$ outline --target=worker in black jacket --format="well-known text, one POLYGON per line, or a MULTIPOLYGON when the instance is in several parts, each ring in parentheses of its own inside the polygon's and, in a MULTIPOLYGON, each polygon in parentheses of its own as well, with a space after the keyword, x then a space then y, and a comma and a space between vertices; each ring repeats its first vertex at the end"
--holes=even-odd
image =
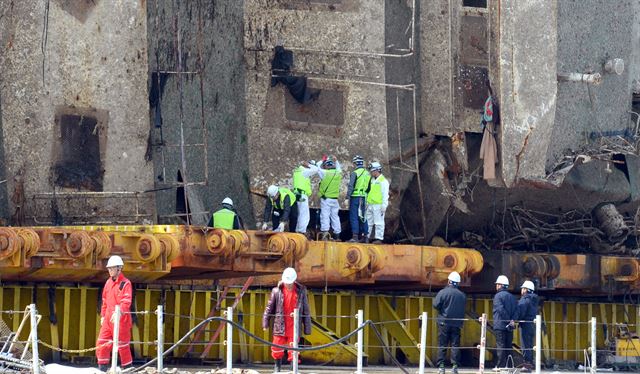
POLYGON ((460 349, 459 351, 461 329, 465 312, 466 296, 458 287, 461 280, 460 274, 456 272, 451 272, 448 277, 448 286, 437 293, 434 303, 434 307, 438 312, 438 355, 437 364, 439 368, 438 373, 445 374, 445 366, 446 352, 449 345, 451 345, 452 374, 458 374, 458 365, 460 362, 460 349))
POLYGON ((534 321, 536 317, 538 309, 538 296, 534 293, 535 287, 533 282, 526 280, 521 287, 521 297, 518 303, 518 313, 520 321, 519 326, 521 330, 521 337, 524 362, 523 368, 520 372, 531 372, 533 365, 533 347, 535 332, 535 328, 534 321))
POLYGON ((496 294, 493 300, 493 330, 496 338, 497 350, 497 359, 496 368, 502 368, 507 366, 507 358, 511 355, 511 351, 513 338, 513 331, 515 328, 515 322, 518 318, 518 307, 516 298, 512 294, 508 292, 509 282, 508 278, 501 274, 496 281, 496 294))

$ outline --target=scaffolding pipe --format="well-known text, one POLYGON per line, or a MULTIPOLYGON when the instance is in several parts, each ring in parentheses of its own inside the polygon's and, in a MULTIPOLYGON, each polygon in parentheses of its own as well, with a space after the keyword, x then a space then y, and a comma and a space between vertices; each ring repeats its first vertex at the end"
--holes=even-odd
POLYGON ((157 309, 157 372, 162 374, 163 368, 163 363, 164 341, 164 337, 163 314, 163 306, 158 304, 157 309))
POLYGON ((426 348, 427 327, 428 319, 427 312, 423 312, 420 318, 421 319, 420 342, 419 347, 420 353, 419 370, 419 374, 425 374, 426 348))
POLYGON ((117 363, 119 343, 120 318, 120 306, 116 304, 114 313, 113 334, 112 352, 111 372, 116 373, 117 367, 117 363))
POLYGON ((535 374, 541 374, 541 359, 542 351, 541 347, 542 343, 542 320, 541 315, 537 314, 535 318, 535 348, 534 346, 535 352, 535 374))
MULTIPOLYGON (((233 370, 232 366, 233 356, 233 328, 232 323, 226 323, 227 327, 226 354, 226 374, 232 374, 233 370)), ((227 320, 231 322, 233 321, 233 307, 228 307, 226 312, 227 316, 227 320)))
POLYGON ((485 365, 486 343, 487 321, 487 314, 484 312, 480 318, 481 326, 481 334, 479 347, 478 347, 480 351, 479 356, 479 374, 483 374, 485 370, 485 365))
POLYGON ((37 325, 38 325, 36 304, 30 304, 30 311, 31 331, 30 338, 31 336, 32 358, 32 370, 34 374, 39 374, 40 372, 39 354, 38 349, 38 344, 37 325))
MULTIPOLYGON (((298 308, 294 308, 293 313, 293 319, 294 327, 293 336, 293 340, 292 344, 294 348, 298 348, 299 334, 300 330, 300 317, 299 312, 300 312, 298 308)), ((296 350, 294 350, 293 353, 292 370, 294 374, 298 374, 298 362, 299 352, 296 350)))
POLYGON ((596 354, 597 353, 596 342, 597 335, 596 334, 597 325, 596 318, 592 316, 591 321, 591 364, 590 373, 595 374, 597 369, 596 354))
POLYGON ((363 310, 359 309, 356 316, 357 318, 358 327, 360 328, 357 334, 357 367, 356 374, 363 374, 363 330, 361 327, 363 326, 364 320, 363 310))

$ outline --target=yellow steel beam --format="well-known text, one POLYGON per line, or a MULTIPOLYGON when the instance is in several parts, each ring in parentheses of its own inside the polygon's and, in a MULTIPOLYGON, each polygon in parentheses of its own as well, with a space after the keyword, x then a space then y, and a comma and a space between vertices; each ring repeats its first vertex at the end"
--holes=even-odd
MULTIPOLYGON (((354 365, 357 357, 357 349, 353 346, 346 343, 342 343, 329 348, 312 352, 304 352, 300 355, 303 360, 312 357, 315 362, 324 363, 334 365, 354 365)), ((312 345, 321 345, 330 343, 336 341, 339 337, 336 333, 316 321, 313 321, 312 328, 312 334, 304 336, 304 339, 312 345)))
POLYGON ((63 299, 64 303, 64 308, 65 312, 63 316, 63 324, 64 328, 62 336, 62 348, 69 349, 69 335, 71 331, 70 326, 70 316, 71 294, 71 289, 65 288, 63 293, 64 293, 63 299))
MULTIPOLYGON (((79 329, 78 334, 79 332, 79 349, 86 349, 86 336, 87 314, 87 288, 80 288, 80 310, 79 329)), ((79 356, 84 356, 85 354, 83 351, 79 356)))
MULTIPOLYGON (((402 346, 402 350, 410 363, 415 364, 419 363, 419 351, 417 347, 417 343, 411 332, 407 330, 403 323, 399 322, 393 322, 389 323, 385 323, 386 328, 395 340, 402 346)), ((381 309, 381 318, 385 321, 399 321, 400 319, 398 315, 385 298, 378 298, 378 302, 381 309)))
MULTIPOLYGON (((14 295, 13 306, 13 310, 17 311, 20 310, 24 310, 21 306, 21 287, 13 287, 14 295)), ((20 319, 18 318, 14 315, 13 318, 13 331, 17 331, 18 327, 19 327, 20 319)))
MULTIPOLYGON (((143 318, 143 338, 145 342, 150 340, 150 314, 145 314, 143 318)), ((147 287, 144 291, 144 310, 149 312, 152 308, 151 303, 151 292, 147 287)), ((142 348, 142 355, 148 358, 149 354, 149 346, 145 344, 142 348)))

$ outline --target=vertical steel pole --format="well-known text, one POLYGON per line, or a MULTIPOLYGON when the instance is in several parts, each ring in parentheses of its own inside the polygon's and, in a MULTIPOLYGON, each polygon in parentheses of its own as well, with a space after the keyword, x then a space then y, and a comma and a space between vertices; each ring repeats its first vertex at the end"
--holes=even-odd
MULTIPOLYGON (((293 347, 298 348, 299 333, 300 323, 299 309, 295 308, 293 312, 294 331, 293 332, 293 347)), ((294 374, 298 374, 298 358, 299 352, 293 350, 293 356, 292 369, 294 374)))
MULTIPOLYGON (((226 370, 227 374, 232 374, 233 348, 233 328, 231 323, 227 323, 227 343, 226 362, 227 360, 226 370)), ((228 306, 227 311, 227 320, 231 322, 233 319, 233 308, 228 306)))
POLYGON ((426 312, 423 312, 421 316, 420 344, 420 355, 419 370, 419 374, 425 374, 426 349, 426 344, 428 316, 426 312))
POLYGON ((535 370, 536 374, 541 374, 541 364, 542 352, 541 348, 542 342, 542 322, 541 315, 537 314, 535 320, 535 370))
POLYGON ((32 370, 34 374, 39 374, 40 365, 39 360, 38 344, 37 327, 38 324, 37 319, 37 310, 35 304, 30 304, 31 339, 32 357, 32 370))
POLYGON ((163 364, 164 342, 164 337, 163 314, 163 306, 158 304, 157 309, 157 370, 158 374, 161 374, 163 370, 163 364))
POLYGON ((590 370, 592 374, 596 373, 597 366, 596 355, 597 351, 596 344, 596 333, 597 325, 596 318, 592 316, 591 323, 591 368, 590 370))
POLYGON ((119 331, 120 325, 119 327, 120 317, 120 307, 118 304, 115 308, 114 314, 115 320, 113 324, 112 360, 111 367, 111 372, 116 374, 119 343, 119 331))
POLYGON ((485 369, 485 365, 486 343, 487 321, 487 314, 483 313, 481 317, 481 332, 480 343, 479 350, 480 348, 479 359, 479 374, 483 374, 485 369))
POLYGON ((364 320, 363 310, 358 310, 357 315, 356 314, 357 320, 358 328, 361 328, 357 334, 357 369, 356 374, 363 374, 363 340, 364 342, 363 335, 363 329, 361 327, 363 326, 364 320))

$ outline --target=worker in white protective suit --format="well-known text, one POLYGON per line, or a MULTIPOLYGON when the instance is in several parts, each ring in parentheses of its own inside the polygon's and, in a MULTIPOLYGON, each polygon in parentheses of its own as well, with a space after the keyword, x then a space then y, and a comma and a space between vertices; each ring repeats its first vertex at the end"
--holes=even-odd
POLYGON ((321 240, 329 240, 331 236, 328 230, 333 229, 333 238, 338 239, 341 232, 341 225, 339 215, 340 206, 338 200, 342 178, 342 172, 340 163, 334 157, 330 157, 322 163, 322 167, 316 170, 321 180, 319 186, 318 194, 321 200, 320 205, 320 218, 321 240))
POLYGON ((314 160, 308 162, 306 161, 302 162, 293 172, 292 184, 293 186, 293 193, 295 194, 298 213, 297 222, 295 230, 297 233, 306 234, 308 225, 310 220, 309 204, 309 200, 312 194, 311 177, 317 173, 318 168, 314 160))
POLYGON ((368 223, 368 229, 367 240, 371 237, 372 230, 374 233, 374 243, 381 243, 384 238, 385 218, 385 212, 388 206, 389 192, 389 183, 382 173, 382 165, 378 162, 372 162, 370 166, 370 170, 371 177, 370 184, 367 196, 367 204, 366 219, 368 223))

